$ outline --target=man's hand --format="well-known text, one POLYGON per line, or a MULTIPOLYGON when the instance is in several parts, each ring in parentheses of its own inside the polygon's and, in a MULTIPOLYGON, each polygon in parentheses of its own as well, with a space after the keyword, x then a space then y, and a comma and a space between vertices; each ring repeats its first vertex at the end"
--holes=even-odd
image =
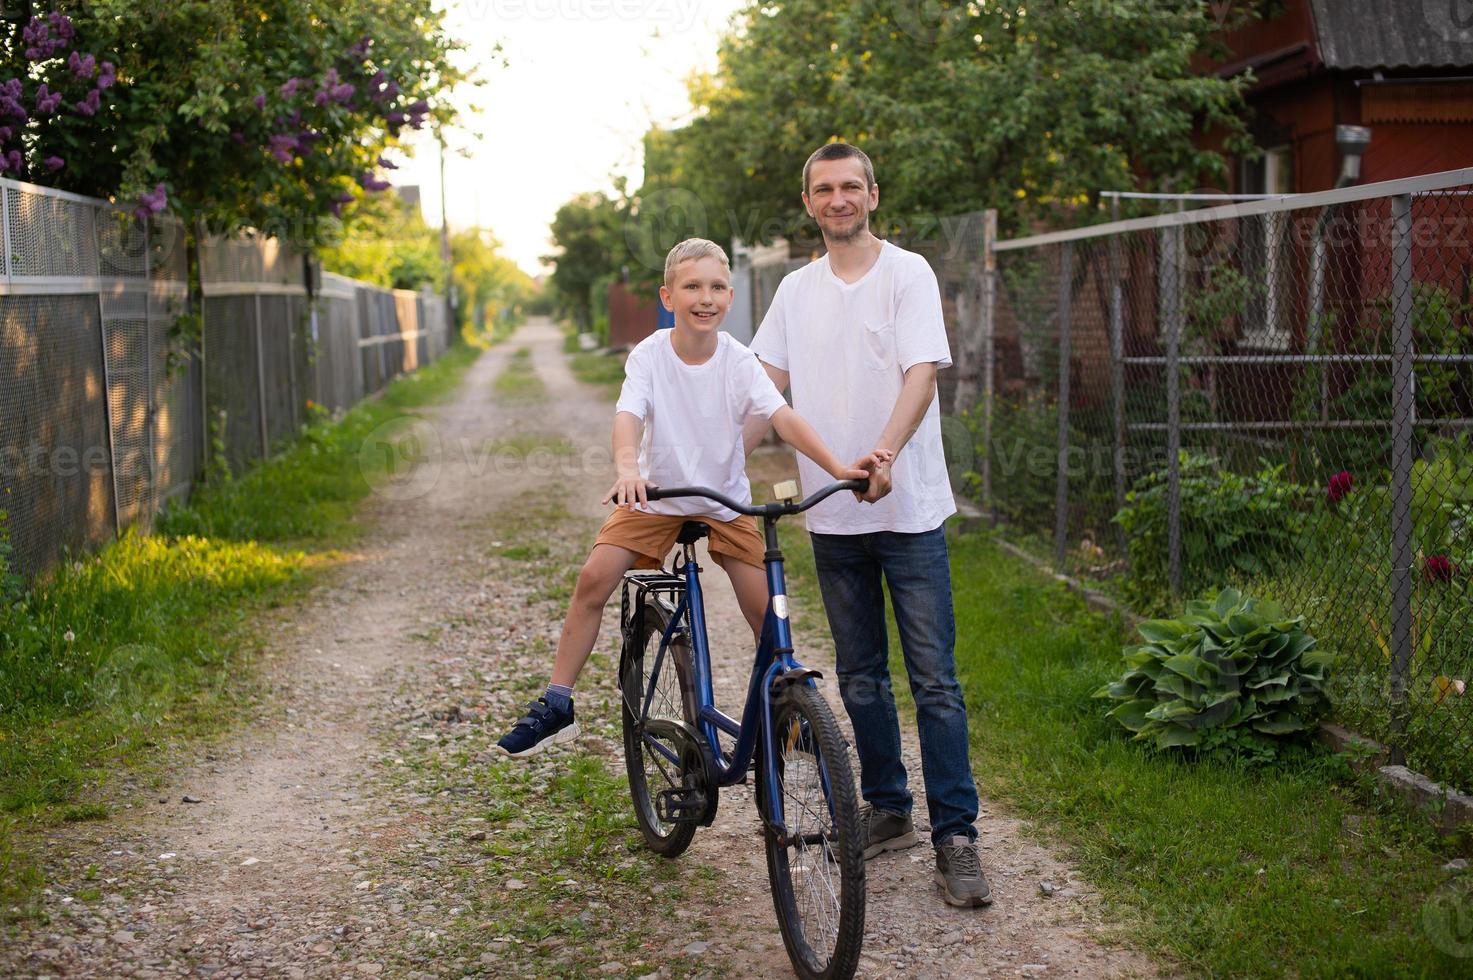
POLYGON ((601 501, 604 505, 612 502, 617 506, 633 512, 635 503, 648 504, 647 493, 648 481, 638 477, 620 477, 601 501))
POLYGON ((890 466, 894 458, 894 453, 887 450, 877 449, 855 461, 854 468, 863 471, 870 481, 868 490, 863 493, 855 492, 856 499, 862 502, 875 502, 890 492, 892 488, 890 466))

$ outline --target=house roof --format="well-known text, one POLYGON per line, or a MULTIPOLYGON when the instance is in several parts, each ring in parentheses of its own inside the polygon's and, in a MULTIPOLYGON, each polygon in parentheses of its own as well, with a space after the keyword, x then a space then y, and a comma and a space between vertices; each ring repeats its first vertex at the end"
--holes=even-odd
POLYGON ((1423 68, 1458 66, 1473 67, 1473 24, 1460 23, 1456 12, 1467 9, 1453 0, 1311 0, 1315 33, 1321 62, 1330 69, 1423 68))

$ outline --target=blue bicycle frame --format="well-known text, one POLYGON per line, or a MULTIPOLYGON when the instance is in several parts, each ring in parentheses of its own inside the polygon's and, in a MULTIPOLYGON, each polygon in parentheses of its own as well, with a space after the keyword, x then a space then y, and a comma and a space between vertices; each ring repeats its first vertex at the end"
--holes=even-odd
MULTIPOLYGON (((692 682, 697 730, 710 748, 719 787, 741 783, 761 739, 763 770, 757 777, 764 780, 769 810, 767 818, 775 827, 783 827, 781 791, 777 774, 775 734, 766 720, 771 718, 774 692, 785 683, 801 683, 812 687, 820 672, 805 667, 794 658, 782 551, 778 546, 776 527, 778 517, 807 509, 839 489, 864 489, 865 481, 845 481, 834 484, 800 503, 769 504, 759 507, 743 506, 702 488, 662 490, 651 488, 650 499, 680 496, 708 496, 739 512, 764 518, 765 566, 769 597, 762 633, 751 672, 743 714, 740 723, 715 707, 703 596, 692 545, 686 545, 683 565, 677 567, 685 586, 661 637, 643 700, 646 713, 671 641, 683 624, 688 627, 692 651, 692 682), (720 750, 719 734, 737 739, 729 757, 720 750)), ((661 740, 645 736, 647 747, 678 766, 680 761, 661 740)), ((820 779, 828 798, 827 766, 820 766, 820 779)))

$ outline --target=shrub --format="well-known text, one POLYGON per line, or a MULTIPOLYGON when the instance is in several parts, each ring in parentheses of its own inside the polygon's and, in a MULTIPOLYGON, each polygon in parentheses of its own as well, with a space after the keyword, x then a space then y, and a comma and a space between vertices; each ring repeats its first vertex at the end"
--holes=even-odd
POLYGON ((1335 655, 1314 649, 1316 641, 1302 629, 1303 617, 1287 618, 1278 604, 1249 598, 1227 588, 1212 601, 1188 601, 1182 618, 1145 621, 1137 628, 1145 643, 1124 650, 1125 671, 1119 679, 1100 688, 1094 696, 1120 702, 1107 713, 1140 740, 1152 740, 1159 749, 1190 746, 1204 751, 1262 760, 1277 756, 1279 736, 1307 733, 1327 707, 1326 673, 1335 655))
MULTIPOLYGON (((1302 555, 1305 546, 1311 500, 1317 493, 1283 478, 1284 465, 1266 466, 1255 475, 1246 476, 1219 468, 1216 458, 1185 452, 1180 456, 1181 586, 1184 593, 1195 594, 1224 585, 1228 568, 1252 576, 1274 573, 1302 555)), ((1169 604, 1168 501, 1168 474, 1163 470, 1143 477, 1126 496, 1126 505, 1112 519, 1126 531, 1131 574, 1123 585, 1126 599, 1140 612, 1162 612, 1169 604)))

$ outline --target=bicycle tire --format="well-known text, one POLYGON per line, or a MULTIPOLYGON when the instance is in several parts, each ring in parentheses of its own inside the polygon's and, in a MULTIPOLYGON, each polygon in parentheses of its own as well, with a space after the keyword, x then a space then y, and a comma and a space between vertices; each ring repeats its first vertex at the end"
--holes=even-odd
MULTIPOLYGON (((665 823, 657 813, 654 797, 661 789, 693 785, 695 768, 684 758, 686 747, 662 741, 674 754, 683 758, 678 766, 654 752, 640 723, 640 712, 660 639, 672 613, 663 603, 646 599, 642 614, 643 631, 632 646, 627 645, 621 657, 620 678, 624 748, 628 780, 637 823, 649 849, 667 858, 677 857, 688 848, 697 827, 689 823, 665 823)), ((687 641, 673 639, 668 645, 648 717, 692 721, 692 708, 689 696, 692 659, 687 641)))
POLYGON ((771 821, 764 763, 757 766, 758 800, 762 815, 770 885, 784 944, 797 975, 804 980, 846 980, 855 974, 862 944, 865 912, 865 871, 855 786, 844 739, 829 707, 817 690, 805 685, 791 685, 775 702, 771 719, 779 783, 788 834, 781 840, 771 821), (828 791, 825 795, 820 774, 827 771, 828 791))

